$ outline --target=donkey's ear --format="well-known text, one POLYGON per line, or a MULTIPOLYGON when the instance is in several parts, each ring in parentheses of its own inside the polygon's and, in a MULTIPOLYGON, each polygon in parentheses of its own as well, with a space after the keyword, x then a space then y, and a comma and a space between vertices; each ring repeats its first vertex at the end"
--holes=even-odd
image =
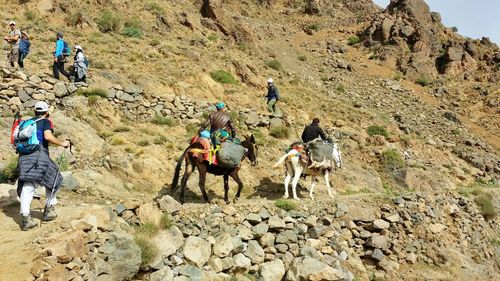
POLYGON ((252 133, 249 137, 252 142, 255 143, 255 139, 253 134, 252 133))

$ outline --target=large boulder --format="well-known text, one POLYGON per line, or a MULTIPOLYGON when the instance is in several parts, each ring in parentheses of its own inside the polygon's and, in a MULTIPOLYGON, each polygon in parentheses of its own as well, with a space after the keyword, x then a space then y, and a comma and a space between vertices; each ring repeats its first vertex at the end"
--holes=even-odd
POLYGON ((212 251, 210 243, 200 238, 193 236, 189 236, 186 240, 182 249, 182 253, 187 261, 201 268, 209 260, 212 251))
POLYGON ((138 273, 141 263, 141 249, 135 244, 133 236, 124 232, 112 232, 104 247, 106 252, 110 253, 107 260, 107 264, 111 267, 110 280, 130 280, 138 273))
POLYGON ((328 281, 343 280, 347 277, 345 273, 337 269, 335 269, 324 263, 311 257, 307 257, 303 260, 295 259, 290 266, 285 280, 296 281, 302 280, 319 281, 328 281))
POLYGON ((274 261, 264 263, 260 265, 259 273, 261 281, 269 281, 282 280, 285 274, 285 267, 283 262, 279 259, 275 259, 274 261))

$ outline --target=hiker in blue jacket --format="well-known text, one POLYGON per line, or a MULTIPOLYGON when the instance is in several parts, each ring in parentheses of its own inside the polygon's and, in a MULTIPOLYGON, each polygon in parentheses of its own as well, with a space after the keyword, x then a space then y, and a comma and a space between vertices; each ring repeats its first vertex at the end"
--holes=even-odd
POLYGON ((29 53, 31 43, 30 45, 30 43, 28 35, 24 32, 21 32, 21 39, 19 45, 19 58, 18 63, 20 68, 23 69, 24 67, 24 60, 29 53))
POLYGON ((57 32, 57 36, 56 47, 55 51, 53 52, 54 58, 53 70, 54 78, 59 79, 59 72, 61 73, 69 79, 70 79, 70 75, 66 70, 65 72, 64 65, 65 59, 64 54, 65 44, 63 38, 63 33, 61 32, 57 32))
POLYGON ((274 82, 272 78, 269 78, 267 82, 268 86, 268 91, 266 96, 267 100, 268 111, 274 114, 277 108, 276 109, 276 104, 279 99, 279 93, 277 88, 274 84, 274 82))

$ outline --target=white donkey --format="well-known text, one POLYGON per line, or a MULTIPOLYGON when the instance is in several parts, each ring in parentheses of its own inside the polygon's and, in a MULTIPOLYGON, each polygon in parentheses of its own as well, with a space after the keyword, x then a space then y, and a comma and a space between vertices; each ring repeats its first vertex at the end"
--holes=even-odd
MULTIPOLYGON (((317 179, 317 175, 323 175, 329 196, 333 198, 329 179, 331 171, 333 167, 330 164, 329 167, 323 167, 319 164, 314 165, 314 167, 308 166, 300 159, 301 152, 296 148, 292 148, 289 152, 281 157, 272 167, 276 168, 284 162, 286 166, 286 176, 284 181, 285 191, 283 198, 289 198, 288 185, 293 176, 292 186, 293 198, 297 200, 301 200, 297 197, 296 188, 301 176, 302 175, 311 175, 311 185, 309 191, 310 199, 314 199, 313 195, 315 186, 318 180, 317 179)), ((335 168, 341 168, 343 163, 342 160, 342 156, 337 144, 335 142, 333 152, 333 158, 335 162, 335 168)))

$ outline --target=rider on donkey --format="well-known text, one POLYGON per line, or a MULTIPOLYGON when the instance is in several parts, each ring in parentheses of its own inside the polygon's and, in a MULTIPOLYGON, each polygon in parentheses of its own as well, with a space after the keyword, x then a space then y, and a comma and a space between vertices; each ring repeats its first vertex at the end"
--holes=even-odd
POLYGON ((210 131, 212 138, 212 143, 215 144, 216 142, 216 135, 213 133, 224 131, 229 132, 232 139, 236 138, 236 129, 233 124, 229 115, 225 111, 225 104, 222 102, 217 102, 216 107, 217 111, 209 115, 206 121, 202 124, 200 129, 198 132, 199 135, 203 131, 210 125, 210 131))

